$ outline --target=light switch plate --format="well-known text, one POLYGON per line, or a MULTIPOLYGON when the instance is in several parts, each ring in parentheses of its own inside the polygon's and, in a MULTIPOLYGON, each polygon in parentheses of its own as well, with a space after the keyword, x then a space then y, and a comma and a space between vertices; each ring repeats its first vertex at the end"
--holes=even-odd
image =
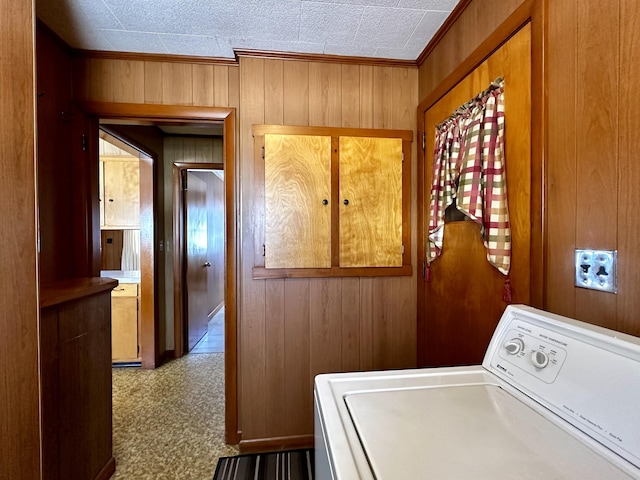
POLYGON ((575 286, 613 293, 617 293, 617 251, 595 250, 575 250, 575 286))

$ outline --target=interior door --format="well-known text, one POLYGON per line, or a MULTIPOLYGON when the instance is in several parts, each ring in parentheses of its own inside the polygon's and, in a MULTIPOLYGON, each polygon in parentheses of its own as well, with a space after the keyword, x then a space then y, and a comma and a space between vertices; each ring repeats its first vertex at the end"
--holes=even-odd
MULTIPOLYGON (((424 113, 426 138, 424 174, 422 190, 424 194, 419 202, 424 228, 419 234, 421 245, 426 245, 432 171, 432 159, 436 125, 445 119, 461 105, 489 86, 490 82, 501 75, 505 80, 505 144, 508 201, 512 236, 512 253, 510 277, 513 303, 530 303, 531 194, 531 29, 527 24, 487 59, 424 113)), ((473 220, 445 223, 443 254, 431 264, 432 281, 423 281, 418 295, 423 295, 420 333, 421 339, 420 364, 427 366, 469 365, 481 363, 487 345, 506 305, 503 300, 504 276, 488 263, 479 227, 473 220)))
POLYGON ((206 182, 195 173, 191 171, 186 171, 184 184, 185 210, 185 254, 186 276, 185 309, 187 314, 185 323, 186 331, 185 337, 186 345, 186 351, 190 351, 207 331, 208 315, 210 311, 208 299, 208 275, 211 264, 208 259, 207 191, 206 182))

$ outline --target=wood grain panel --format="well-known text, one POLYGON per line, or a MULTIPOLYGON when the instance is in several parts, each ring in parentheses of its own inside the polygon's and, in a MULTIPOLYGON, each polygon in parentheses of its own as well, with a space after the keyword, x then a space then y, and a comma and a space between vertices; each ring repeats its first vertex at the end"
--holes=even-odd
POLYGON ((113 88, 111 101, 116 101, 131 103, 143 103, 145 86, 144 83, 144 64, 140 62, 134 62, 123 60, 114 60, 111 69, 113 81, 113 88))
MULTIPOLYGON (((268 416, 263 394, 268 390, 264 374, 266 362, 265 327, 265 280, 252 280, 252 264, 245 261, 240 264, 239 274, 242 285, 242 291, 239 301, 240 328, 238 333, 240 345, 239 354, 239 399, 240 427, 243 439, 260 438, 267 436, 266 423, 268 416)), ((250 165, 253 160, 253 138, 251 134, 251 125, 264 123, 264 60, 247 58, 240 61, 240 102, 243 114, 240 120, 240 157, 238 177, 242 179, 240 190, 240 215, 243 220, 239 226, 241 243, 240 247, 239 258, 253 258, 254 254, 253 226, 250 220, 255 200, 251 194, 250 187, 253 183, 253 173, 250 165)))
MULTIPOLYGON (((144 62, 144 82, 145 88, 144 103, 149 104, 159 104, 163 103, 163 77, 162 73, 163 69, 163 64, 158 62, 144 62)), ((92 100, 96 100, 94 97, 88 97, 92 100)))
POLYGON ((3 313, 0 319, 0 329, 3 339, 0 351, 0 415, 2 422, 0 433, 0 449, 2 456, 0 463, 0 479, 39 478, 41 465, 40 450, 38 371, 38 315, 36 265, 36 205, 34 124, 36 103, 34 95, 35 74, 33 67, 35 46, 33 26, 36 18, 32 1, 0 0, 0 10, 4 13, 0 19, 0 90, 3 94, 0 103, 0 156, 3 160, 3 187, 0 193, 0 215, 3 227, 0 235, 3 246, 0 257, 4 272, 0 288, 3 313))
POLYGON ((285 298, 284 294, 285 280, 279 279, 266 282, 265 309, 265 382, 267 391, 264 397, 265 409, 268 414, 266 429, 272 436, 279 437, 284 436, 290 433, 282 419, 287 417, 288 413, 285 402, 285 394, 292 379, 286 377, 287 372, 285 359, 287 346, 286 341, 293 342, 297 340, 285 337, 285 298))
MULTIPOLYGON (((470 222, 453 222, 445 225, 443 254, 431 266, 433 282, 425 282, 425 352, 420 352, 428 366, 480 363, 491 335, 505 307, 502 298, 504 277, 487 262, 483 244, 473 225, 459 226, 470 222), (460 331, 471 332, 468 337, 472 339, 464 348, 451 349, 460 331), (456 324, 464 324, 462 329, 451 328, 456 324)), ((519 31, 430 108, 425 114, 426 152, 434 151, 434 136, 436 125, 446 118, 461 105, 483 90, 498 76, 505 77, 505 142, 508 201, 512 234, 512 259, 510 275, 514 303, 528 303, 530 298, 530 269, 531 155, 531 80, 531 30, 529 24, 519 31)), ((430 190, 433 159, 428 152, 425 159, 425 196, 430 190)), ((425 209, 429 205, 425 197, 425 209)))
POLYGON ((432 52, 419 67, 420 84, 419 89, 419 98, 423 99, 445 79, 459 65, 470 55, 472 51, 521 5, 527 2, 527 0, 502 0, 498 2, 491 0, 473 0, 446 34, 437 45, 432 52))
POLYGON ((336 336, 337 332, 341 332, 343 321, 342 314, 341 279, 313 279, 310 286, 309 313, 310 347, 310 366, 311 380, 318 374, 322 373, 341 372, 343 367, 342 344, 336 336))
MULTIPOLYGON (((217 65, 213 65, 214 91, 214 105, 220 107, 226 107, 231 106, 230 102, 229 73, 229 67, 217 65)), ((230 67, 234 70, 237 70, 237 67, 230 67)), ((236 84, 235 88, 237 92, 238 87, 236 84)), ((194 98, 194 103, 197 104, 195 97, 194 98)))
MULTIPOLYGON (((619 42, 618 35, 612 36, 609 30, 600 28, 603 23, 616 32, 620 29, 619 6, 615 3, 606 5, 590 1, 576 11, 577 24, 576 43, 581 47, 577 50, 576 67, 576 132, 578 136, 576 144, 576 156, 578 163, 576 174, 576 202, 579 207, 576 218, 576 247, 615 250, 617 245, 617 196, 606 192, 617 192, 618 185, 618 100, 606 101, 605 98, 617 99, 619 90, 618 72, 620 67, 619 42)), ((617 300, 615 295, 576 289, 576 317, 593 323, 615 326, 617 300)))
POLYGON ((322 202, 331 198, 331 137, 275 135, 265 135, 265 243, 266 247, 265 268, 329 268, 331 264, 331 207, 322 202))
POLYGON ((339 64, 317 63, 309 63, 309 125, 328 126, 341 125, 341 102, 342 98, 341 79, 341 68, 339 64))
MULTIPOLYGON (((288 384, 284 396, 285 410, 287 414, 283 420, 289 435, 299 432, 313 432, 312 403, 312 393, 313 385, 310 373, 310 305, 310 279, 287 279, 285 283, 284 297, 285 301, 285 371, 288 384)), ((318 279, 312 281, 317 284, 318 279)))
POLYGON ((342 65, 341 74, 341 80, 342 82, 341 89, 343 93, 341 105, 341 111, 342 127, 353 127, 358 128, 360 125, 360 69, 361 67, 357 65, 342 65))
POLYGON ((165 63, 162 64, 162 98, 164 104, 175 105, 193 105, 193 86, 192 65, 181 63, 165 63))
POLYGON ((283 115, 284 105, 283 101, 284 93, 283 66, 283 62, 278 60, 265 61, 265 122, 279 124, 283 123, 283 115))
POLYGON ((310 68, 308 62, 284 62, 283 69, 284 85, 283 90, 287 92, 283 99, 284 121, 284 125, 309 125, 309 74, 310 68))
POLYGON ((617 219, 618 239, 618 287, 617 320, 616 329, 640 337, 640 322, 638 318, 638 291, 640 284, 640 251, 637 246, 640 235, 640 221, 635 211, 636 206, 640 205, 640 190, 636 187, 640 181, 640 165, 635 159, 640 147, 640 139, 635 128, 640 121, 640 99, 637 94, 640 75, 640 66, 636 60, 640 55, 640 3, 632 0, 621 0, 620 5, 620 98, 625 100, 620 102, 619 121, 620 134, 618 180, 619 184, 618 195, 618 215, 617 219))
POLYGON ((402 266, 402 139, 380 139, 357 137, 340 137, 340 266, 345 267, 370 266, 402 266))
POLYGON ((215 106, 214 99, 214 65, 192 65, 193 87, 193 105, 211 106, 215 106))
POLYGON ((577 0, 550 3, 549 17, 547 59, 549 72, 547 79, 549 128, 547 128, 547 198, 546 217, 548 234, 546 235, 548 268, 545 277, 546 307, 553 312, 570 317, 575 316, 576 301, 574 253, 576 247, 577 189, 577 149, 578 133, 576 123, 576 89, 567 87, 576 85, 577 79, 576 51, 578 47, 576 42, 577 24, 574 13, 579 9, 577 0), (551 74, 551 72, 562 72, 562 74, 551 74))

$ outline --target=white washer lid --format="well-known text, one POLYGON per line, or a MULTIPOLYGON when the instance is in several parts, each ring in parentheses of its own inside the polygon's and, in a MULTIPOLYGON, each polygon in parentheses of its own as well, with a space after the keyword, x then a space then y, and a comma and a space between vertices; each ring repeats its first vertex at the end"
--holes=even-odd
POLYGON ((632 478, 590 447, 499 387, 487 384, 347 393, 344 399, 376 480, 414 480, 423 478, 473 480, 504 478, 531 479, 625 479, 632 478))

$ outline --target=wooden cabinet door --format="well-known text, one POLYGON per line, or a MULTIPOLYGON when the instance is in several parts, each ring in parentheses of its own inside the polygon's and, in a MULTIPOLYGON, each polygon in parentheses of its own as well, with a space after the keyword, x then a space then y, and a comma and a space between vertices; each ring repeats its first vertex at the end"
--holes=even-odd
POLYGON ((103 183, 104 193, 102 201, 104 208, 104 226, 113 227, 122 227, 139 228, 140 193, 139 186, 139 161, 135 160, 103 161, 103 183))
POLYGON ((137 284, 120 284, 112 291, 112 361, 116 362, 135 361, 139 359, 138 348, 138 309, 137 284))
POLYGON ((265 142, 265 268, 331 268, 331 136, 266 134, 265 142))
POLYGON ((402 266, 402 139, 362 137, 339 137, 340 163, 340 267, 389 267, 402 266))

